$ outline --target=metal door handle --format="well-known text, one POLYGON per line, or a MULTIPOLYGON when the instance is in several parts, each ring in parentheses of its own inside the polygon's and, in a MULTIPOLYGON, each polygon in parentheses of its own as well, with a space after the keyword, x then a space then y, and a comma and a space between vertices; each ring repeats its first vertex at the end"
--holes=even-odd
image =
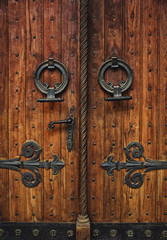
POLYGON ((55 124, 72 124, 74 119, 72 117, 68 117, 68 118, 64 120, 54 121, 49 123, 47 131, 48 130, 50 130, 54 128, 55 126, 55 124))
POLYGON ((67 68, 60 62, 52 58, 49 58, 48 60, 41 63, 37 68, 35 72, 35 74, 34 81, 36 86, 40 92, 47 95, 47 98, 42 98, 36 100, 39 102, 61 102, 65 100, 62 98, 56 98, 56 95, 61 93, 67 86, 69 81, 69 76, 67 68), (41 72, 47 69, 50 70, 54 71, 53 70, 57 69, 62 73, 63 77, 63 79, 61 83, 56 83, 55 82, 54 87, 50 87, 48 83, 46 82, 43 84, 40 80, 41 72))
POLYGON ((67 148, 69 152, 72 150, 73 144, 74 127, 74 122, 75 124, 74 118, 71 112, 70 115, 65 120, 53 121, 48 124, 48 126, 47 130, 50 130, 54 128, 55 126, 55 124, 66 124, 67 134, 67 148))
POLYGON ((100 68, 98 77, 100 86, 107 92, 113 95, 114 96, 106 98, 103 100, 108 101, 127 100, 129 100, 133 98, 130 96, 122 96, 122 93, 128 89, 131 86, 133 78, 133 71, 129 65, 128 63, 121 59, 119 59, 115 56, 112 57, 112 58, 104 62, 100 68), (127 74, 127 78, 125 82, 123 80, 119 82, 119 85, 115 87, 111 80, 109 83, 106 83, 104 77, 105 71, 109 68, 113 68, 111 69, 116 70, 120 67, 125 70, 127 74))

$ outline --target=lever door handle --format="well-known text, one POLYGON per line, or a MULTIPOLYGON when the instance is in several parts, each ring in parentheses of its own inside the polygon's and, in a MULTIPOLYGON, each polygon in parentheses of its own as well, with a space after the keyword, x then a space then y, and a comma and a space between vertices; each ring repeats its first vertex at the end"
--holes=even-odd
POLYGON ((55 124, 72 124, 74 120, 72 117, 68 117, 68 118, 64 120, 54 121, 49 123, 47 131, 48 130, 50 130, 54 128, 55 126, 55 124))
POLYGON ((71 112, 70 115, 65 120, 53 121, 48 124, 48 126, 47 130, 50 130, 54 128, 55 126, 55 124, 66 124, 67 136, 67 148, 69 152, 72 150, 73 144, 74 127, 74 122, 75 124, 74 118, 71 112))

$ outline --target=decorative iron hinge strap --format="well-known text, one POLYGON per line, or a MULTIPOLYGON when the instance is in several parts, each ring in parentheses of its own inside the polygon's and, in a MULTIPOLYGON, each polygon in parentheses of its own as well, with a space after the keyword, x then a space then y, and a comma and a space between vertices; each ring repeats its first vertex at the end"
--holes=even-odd
POLYGON ((22 176, 22 181, 25 186, 31 188, 36 187, 41 181, 41 177, 39 173, 39 168, 51 169, 52 167, 53 171, 53 174, 56 175, 59 171, 60 169, 64 167, 64 162, 60 161, 57 155, 53 155, 53 161, 46 160, 45 162, 40 162, 39 158, 41 150, 37 142, 31 141, 27 141, 29 142, 24 143, 22 147, 22 152, 19 156, 23 156, 26 158, 31 158, 31 159, 24 161, 20 161, 21 157, 16 158, 9 160, 0 160, 0 168, 7 169, 9 169, 20 172, 22 176), (33 172, 34 176, 31 172, 21 172, 21 169, 27 169, 33 172))
POLYGON ((150 171, 163 169, 167 169, 167 161, 158 161, 149 159, 145 157, 144 152, 144 147, 138 142, 130 142, 124 150, 127 158, 126 162, 122 162, 118 161, 117 162, 113 162, 113 156, 109 156, 105 162, 101 165, 103 169, 107 171, 107 174, 111 176, 113 174, 113 170, 117 170, 118 172, 120 169, 124 169, 128 172, 127 173, 125 177, 125 184, 126 184, 130 187, 135 189, 141 187, 144 181, 144 177, 145 173, 150 171), (135 171, 143 169, 144 169, 144 173, 142 174, 139 172, 134 173, 135 171), (138 161, 133 158, 141 159, 139 158, 144 158, 145 161, 138 161))

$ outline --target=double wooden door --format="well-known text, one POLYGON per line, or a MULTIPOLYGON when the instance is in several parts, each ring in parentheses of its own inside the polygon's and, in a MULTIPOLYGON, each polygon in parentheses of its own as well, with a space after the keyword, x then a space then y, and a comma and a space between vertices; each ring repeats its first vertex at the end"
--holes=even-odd
POLYGON ((0 239, 7 239, 107 239, 167 239, 167 228, 165 224, 167 215, 167 189, 166 185, 167 175, 166 169, 167 149, 166 79, 167 75, 167 2, 163 0, 129 0, 125 1, 119 0, 46 0, 0 0, 0 7, 0 116, 0 179, 0 239), (105 98, 115 97, 100 86, 100 69, 104 70, 103 75, 105 83, 112 90, 124 85, 129 77, 127 66, 134 71, 129 74, 133 80, 127 91, 120 96, 116 95, 114 101, 106 101, 105 98), (53 121, 66 120, 72 117, 72 122, 54 125, 53 121), (129 96, 133 99, 117 100, 123 96, 129 96), (112 67, 103 68, 107 60, 112 67))

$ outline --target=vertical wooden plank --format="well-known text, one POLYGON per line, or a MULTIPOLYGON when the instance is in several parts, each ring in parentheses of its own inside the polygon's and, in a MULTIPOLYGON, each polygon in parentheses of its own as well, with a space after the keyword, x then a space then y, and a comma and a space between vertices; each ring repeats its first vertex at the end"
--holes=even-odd
MULTIPOLYGON (((124 60, 127 61, 133 70, 133 83, 128 91, 123 94, 132 96, 132 100, 124 101, 123 106, 123 116, 122 114, 123 120, 123 143, 122 152, 124 147, 126 147, 128 143, 135 141, 139 141, 139 136, 140 104, 140 99, 141 97, 140 92, 144 90, 141 85, 141 80, 140 73, 142 70, 140 64, 141 42, 141 31, 140 27, 141 19, 141 14, 140 10, 141 0, 135 1, 128 0, 124 2, 124 36, 124 60)), ((122 202, 121 217, 121 222, 134 222, 138 221, 138 217, 140 209, 139 206, 140 202, 140 189, 132 189, 127 186, 124 183, 123 188, 122 202)), ((123 184, 125 178, 126 172, 124 171, 122 182, 123 184)), ((123 157, 124 162, 126 162, 126 157, 124 152, 123 157)))
POLYGON ((68 153, 67 146, 67 136, 66 127, 62 126, 61 132, 62 138, 61 146, 62 152, 62 158, 65 164, 65 168, 61 170, 62 186, 61 184, 62 190, 61 198, 62 206, 62 221, 70 222, 71 221, 75 221, 78 215, 78 194, 78 190, 79 160, 79 82, 80 76, 79 39, 79 31, 80 27, 79 23, 80 19, 80 0, 70 1, 62 0, 62 57, 62 61, 68 69, 69 73, 69 84, 67 88, 62 95, 64 98, 64 102, 62 105, 61 119, 66 119, 69 114, 71 109, 75 118, 74 137, 74 145, 72 151, 68 153))
MULTIPOLYGON (((32 140, 37 142, 43 151, 43 104, 37 103, 36 99, 41 97, 41 93, 37 90, 36 90, 34 82, 34 77, 33 73, 37 67, 43 60, 43 1, 34 1, 28 0, 30 1, 26 1, 26 127, 26 140, 32 140)), ((40 173, 42 181, 38 186, 33 189, 26 189, 27 199, 27 217, 26 221, 38 221, 42 220, 43 216, 43 174, 43 170, 40 169, 40 173)), ((40 161, 42 161, 42 152, 40 156, 40 161)))
POLYGON ((88 173, 88 194, 89 216, 91 221, 102 221, 103 217, 103 179, 104 173, 101 168, 100 163, 102 163, 104 158, 104 121, 103 123, 104 115, 104 93, 101 89, 98 83, 98 72, 100 67, 104 60, 104 0, 97 1, 93 0, 89 4, 89 12, 88 16, 89 18, 89 50, 88 73, 88 100, 89 104, 88 113, 88 173))
MULTIPOLYGON (((62 0, 56 1, 44 1, 44 60, 46 60, 50 57, 54 57, 56 60, 61 61, 62 57, 62 39, 61 35, 62 21, 62 0)), ((53 170, 44 170, 44 217, 45 221, 52 221, 56 222, 61 221, 61 176, 60 171, 56 176, 52 175, 53 170)), ((44 103, 44 145, 43 149, 44 153, 44 160, 49 159, 53 159, 53 153, 61 157, 61 150, 60 152, 61 144, 61 138, 60 125, 56 125, 54 129, 50 131, 47 130, 48 124, 52 121, 60 120, 61 116, 61 103, 44 103)), ((43 75, 44 77, 44 82, 48 83, 53 87, 56 82, 60 82, 60 74, 58 70, 52 72, 48 70, 46 70, 43 75)))
MULTIPOLYGON (((105 33, 104 32, 105 40, 105 47, 104 51, 105 55, 105 61, 111 58, 114 51, 118 58, 122 58, 123 44, 123 11, 122 0, 117 1, 111 0, 105 1, 104 19, 105 33)), ((104 104, 105 108, 104 119, 104 153, 103 158, 106 159, 110 155, 114 155, 114 161, 122 161, 122 101, 112 102, 106 102, 105 100, 104 104)), ((122 184, 120 180, 121 173, 115 171, 113 177, 109 176, 105 171, 104 186, 104 221, 108 222, 109 221, 120 222, 120 212, 121 194, 122 184)), ((112 71, 111 69, 107 69, 105 75, 105 81, 108 82, 112 81, 114 85, 118 85, 122 78, 122 71, 120 69, 116 71, 112 71)), ((105 97, 109 97, 109 94, 105 93, 105 97)))
MULTIPOLYGON (((0 1, 0 23, 1 21, 0 30, 0 103, 1 101, 0 108, 0 137, 0 159, 3 160, 8 159, 8 6, 7 1, 0 1)), ((6 170, 2 170, 1 168, 0 187, 1 185, 0 192, 0 204, 1 208, 0 213, 0 220, 9 220, 9 212, 8 183, 8 171, 6 170)))
MULTIPOLYGON (((25 1, 21 1, 10 0, 8 2, 9 34, 9 158, 12 158, 16 156, 21 153, 21 148, 25 141, 25 14, 25 1)), ((26 218, 26 203, 27 201, 25 191, 25 187, 22 183, 21 178, 21 174, 18 172, 10 171, 9 178, 9 198, 10 220, 13 221, 24 221, 26 218)))
MULTIPOLYGON (((147 1, 143 1, 143 6, 142 10, 143 14, 143 20, 142 25, 143 31, 142 42, 143 40, 143 45, 142 66, 143 70, 142 83, 141 106, 141 142, 144 147, 145 151, 145 155, 149 158, 156 159, 157 137, 157 118, 158 120, 157 111, 158 92, 157 89, 158 85, 157 76, 157 31, 158 1, 153 1, 149 0, 147 1)), ((141 189, 141 193, 140 215, 139 220, 145 222, 155 222, 156 218, 155 210, 156 178, 156 172, 150 172, 146 174, 144 183, 141 189)))
MULTIPOLYGON (((159 1, 160 7, 160 21, 158 27, 160 36, 159 39, 160 43, 159 44, 159 74, 158 78, 159 88, 159 103, 158 107, 159 111, 157 113, 159 116, 159 120, 157 121, 157 125, 159 126, 158 145, 158 152, 157 159, 162 160, 167 160, 167 105, 167 93, 166 95, 167 87, 166 89, 167 80, 166 82, 167 76, 167 13, 167 2, 164 0, 159 1)), ((167 177, 167 170, 161 170, 163 171, 158 171, 158 177, 157 186, 158 190, 157 195, 157 220, 160 222, 166 222, 167 220, 167 188, 166 183, 167 177)))

